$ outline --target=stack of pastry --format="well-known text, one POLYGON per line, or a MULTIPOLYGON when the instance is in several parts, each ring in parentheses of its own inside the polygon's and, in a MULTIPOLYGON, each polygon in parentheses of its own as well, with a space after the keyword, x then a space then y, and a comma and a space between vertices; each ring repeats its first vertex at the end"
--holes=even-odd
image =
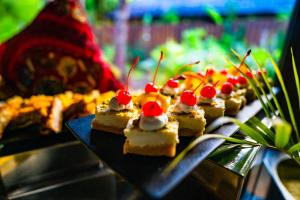
POLYGON ((88 94, 81 94, 68 91, 64 93, 53 96, 37 95, 31 97, 27 99, 17 96, 11 98, 2 104, 0 106, 0 139, 4 133, 8 133, 12 131, 20 131, 26 128, 32 127, 39 130, 40 134, 58 133, 62 131, 63 123, 67 120, 95 113, 95 106, 105 101, 113 96, 115 92, 108 92, 100 95, 99 91, 95 90, 88 94))

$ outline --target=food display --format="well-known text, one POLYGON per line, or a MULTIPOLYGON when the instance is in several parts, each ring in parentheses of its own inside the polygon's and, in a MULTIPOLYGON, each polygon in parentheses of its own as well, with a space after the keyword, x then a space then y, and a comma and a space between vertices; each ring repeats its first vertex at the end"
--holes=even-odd
POLYGON ((216 97, 217 92, 216 89, 216 85, 209 84, 205 84, 207 85, 204 85, 200 92, 200 95, 198 99, 198 106, 202 107, 203 108, 205 113, 205 117, 208 123, 213 121, 215 119, 224 116, 225 108, 225 102, 223 99, 219 98, 216 97))
MULTIPOLYGON (((218 71, 212 68, 207 69, 203 72, 186 71, 181 74, 177 74, 160 87, 155 84, 158 69, 163 57, 162 51, 155 71, 153 81, 145 84, 144 91, 132 91, 132 97, 128 90, 128 84, 126 84, 126 89, 118 91, 116 96, 112 98, 108 104, 98 104, 96 116, 92 123, 92 127, 97 130, 102 130, 113 133, 124 134, 126 139, 123 145, 123 154, 134 154, 150 156, 164 156, 173 157, 176 153, 176 147, 180 140, 180 136, 198 137, 204 134, 206 125, 218 118, 227 115, 232 116, 236 115, 243 106, 255 99, 255 95, 248 81, 259 75, 248 68, 244 66, 244 62, 251 52, 249 50, 238 66, 218 71), (95 125, 96 122, 102 124, 106 123, 109 128, 105 128, 95 125)), ((130 73, 137 63, 137 59, 128 73, 130 73)), ((197 64, 200 62, 196 62, 192 64, 197 64)))
POLYGON ((27 128, 33 127, 41 134, 58 133, 62 131, 63 123, 68 120, 71 119, 84 116, 95 113, 95 107, 107 99, 114 95, 114 92, 107 92, 100 95, 99 90, 95 90, 87 94, 81 94, 68 91, 64 93, 53 96, 39 95, 34 95, 27 99, 17 96, 11 98, 2 104, 0 106, 0 138, 7 136, 12 132, 19 132, 27 128))
POLYGON ((104 102, 97 106, 96 111, 96 116, 92 124, 93 128, 98 130, 105 131, 117 134, 123 134, 123 129, 126 128, 128 122, 131 118, 135 117, 138 113, 137 109, 133 103, 131 94, 128 90, 128 83, 129 77, 131 72, 139 61, 139 57, 137 57, 135 61, 131 67, 128 73, 126 84, 126 88, 122 90, 119 90, 115 96, 111 98, 109 102, 104 102))
POLYGON ((171 157, 175 156, 176 152, 176 145, 179 141, 178 134, 178 122, 169 118, 167 114, 163 110, 159 103, 155 101, 149 101, 143 105, 140 116, 129 121, 127 126, 124 132, 126 139, 123 149, 124 154, 130 153, 142 155, 155 156, 167 156, 171 157))
POLYGON ((232 83, 228 82, 225 82, 221 87, 221 88, 218 95, 221 98, 225 101, 225 114, 228 115, 232 116, 236 115, 242 106, 242 102, 243 102, 242 98, 240 95, 236 95, 234 91, 234 87, 232 83))
POLYGON ((197 98, 194 92, 195 91, 188 90, 184 90, 186 91, 183 91, 180 97, 180 101, 176 102, 172 108, 170 110, 170 115, 174 117, 179 123, 179 135, 182 136, 199 136, 203 134, 205 128, 206 122, 204 110, 201 106, 197 106, 197 98))

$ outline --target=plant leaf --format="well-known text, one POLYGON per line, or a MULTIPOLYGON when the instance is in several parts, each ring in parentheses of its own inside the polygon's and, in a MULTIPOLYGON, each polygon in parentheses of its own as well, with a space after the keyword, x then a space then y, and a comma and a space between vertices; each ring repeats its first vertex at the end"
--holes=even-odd
MULTIPOLYGON (((256 85, 253 80, 249 78, 246 74, 237 67, 235 66, 236 69, 246 78, 248 82, 251 86, 255 94, 259 100, 267 117, 270 118, 271 118, 270 112, 269 112, 268 108, 265 103, 262 99, 260 94, 259 93, 256 85)), ((268 101, 268 97, 266 100, 268 101)))
POLYGON ((298 95, 299 111, 300 113, 300 86, 298 73, 295 61, 292 46, 291 48, 292 62, 294 75, 296 86, 298 95))
POLYGON ((275 146, 282 149, 288 144, 291 134, 292 128, 290 124, 289 123, 278 118, 279 119, 274 120, 275 138, 275 146))
POLYGON ((244 124, 238 120, 234 118, 231 118, 232 122, 233 122, 239 126, 241 131, 246 135, 248 136, 257 142, 265 146, 269 146, 268 142, 265 140, 263 135, 258 131, 257 131, 253 128, 245 124, 244 124))
POLYGON ((259 144, 245 140, 237 139, 232 137, 228 137, 220 134, 206 134, 204 135, 199 137, 192 141, 181 153, 177 155, 167 167, 164 171, 163 174, 166 175, 172 171, 185 156, 187 153, 197 145, 202 142, 209 139, 224 139, 224 140, 239 144, 243 144, 255 146, 259 145, 259 144))
POLYGON ((291 147, 290 148, 288 151, 290 153, 297 152, 295 151, 300 151, 300 142, 296 144, 295 144, 291 147))
MULTIPOLYGON (((285 117, 281 107, 276 96, 273 91, 272 88, 267 79, 267 76, 263 73, 262 74, 262 75, 264 82, 266 85, 271 95, 277 109, 281 118, 284 119, 285 119, 285 117)), ((258 63, 254 57, 252 57, 254 61, 260 70, 263 72, 263 68, 262 67, 259 63, 258 65, 258 63)))
MULTIPOLYGON (((257 76, 253 76, 253 78, 255 85, 260 91, 266 99, 266 102, 271 111, 275 116, 275 113, 276 115, 275 110, 273 106, 272 103, 268 98, 266 93, 264 89, 259 82, 256 77, 257 76)), ((243 60, 241 59, 243 59, 241 55, 233 49, 231 49, 231 50, 236 57, 241 61, 243 60)), ((244 62, 244 64, 248 70, 252 73, 252 69, 244 62)), ((253 59, 253 56, 252 57, 253 59)))
POLYGON ((293 127, 296 133, 297 139, 300 140, 300 138, 298 128, 295 119, 292 106, 291 105, 290 99, 285 86, 282 75, 278 66, 272 57, 270 56, 271 61, 273 66, 274 66, 275 72, 279 81, 284 94, 286 100, 289 113, 293 127))
POLYGON ((251 119, 246 123, 248 124, 254 129, 262 135, 266 141, 274 143, 274 133, 267 127, 258 119, 257 118, 253 118, 251 119))

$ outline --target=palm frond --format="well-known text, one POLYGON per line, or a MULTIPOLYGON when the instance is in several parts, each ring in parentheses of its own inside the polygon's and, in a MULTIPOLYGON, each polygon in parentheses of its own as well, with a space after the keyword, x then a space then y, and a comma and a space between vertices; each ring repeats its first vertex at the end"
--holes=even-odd
POLYGON ((245 123, 254 129, 269 143, 274 143, 274 134, 270 129, 266 128, 266 127, 261 121, 256 118, 257 119, 251 119, 245 123))
POLYGON ((237 67, 235 67, 247 80, 248 82, 251 86, 255 94, 260 102, 265 113, 267 117, 271 118, 271 116, 267 106, 266 105, 264 101, 261 97, 261 96, 258 91, 258 89, 256 85, 253 80, 249 78, 246 74, 237 67))
MULTIPOLYGON (((262 75, 264 81, 264 85, 265 83, 271 95, 277 109, 281 118, 284 119, 285 119, 285 117, 281 107, 277 98, 274 92, 273 91, 271 86, 268 80, 267 81, 267 77, 263 72, 262 75)), ((259 64, 258 63, 254 57, 252 55, 252 58, 256 64, 259 69, 260 69, 262 73, 263 71, 263 69, 261 65, 259 64)))
POLYGON ((299 77, 296 65, 294 56, 292 46, 291 48, 292 61, 294 76, 296 85, 298 97, 299 111, 300 113, 300 88, 299 77))
POLYGON ((299 132, 298 129, 295 118, 293 110, 287 90, 284 82, 283 79, 282 75, 278 66, 272 57, 270 56, 271 61, 273 66, 274 66, 275 72, 279 81, 283 92, 286 100, 288 109, 292 124, 293 128, 296 133, 297 139, 300 140, 299 132))
POLYGON ((244 124, 238 120, 234 118, 231 118, 231 121, 239 126, 240 129, 243 133, 259 143, 265 146, 270 146, 270 145, 265 139, 263 135, 255 129, 246 124, 244 124))
POLYGON ((298 143, 293 145, 293 146, 289 148, 288 153, 292 154, 293 153, 297 151, 300 151, 300 142, 298 142, 298 143))
MULTIPOLYGON (((266 104, 270 109, 274 116, 276 114, 275 111, 274 107, 272 103, 268 98, 268 97, 264 89, 259 82, 255 76, 253 76, 253 78, 255 85, 266 99, 266 104)), ((243 60, 241 59, 243 59, 241 55, 233 49, 231 49, 231 50, 236 57, 241 61, 243 60)), ((246 63, 244 63, 247 69, 248 69, 253 75, 252 70, 246 63)), ((253 56, 252 57, 253 59, 253 56)))
POLYGON ((166 175, 170 173, 178 164, 186 155, 187 153, 197 145, 200 143, 209 139, 223 139, 227 141, 239 144, 249 145, 253 146, 257 146, 260 144, 253 142, 252 142, 245 140, 237 139, 232 137, 228 137, 220 134, 206 134, 197 138, 188 145, 181 153, 177 155, 167 167, 164 171, 163 174, 166 175))
POLYGON ((284 149, 285 147, 289 142, 291 134, 292 128, 290 124, 290 123, 287 122, 280 119, 280 118, 276 118, 278 119, 275 119, 273 125, 274 123, 275 135, 275 146, 279 148, 280 149, 284 149))

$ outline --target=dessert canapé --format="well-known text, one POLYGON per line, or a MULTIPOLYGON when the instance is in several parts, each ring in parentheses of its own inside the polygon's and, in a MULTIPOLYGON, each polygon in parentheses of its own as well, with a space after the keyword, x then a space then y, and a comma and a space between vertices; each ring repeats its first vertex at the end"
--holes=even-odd
POLYGON ((130 119, 138 115, 138 111, 133 104, 131 95, 128 90, 128 81, 130 73, 139 61, 139 56, 135 60, 128 73, 126 84, 126 88, 117 92, 116 96, 112 97, 108 103, 104 102, 97 106, 96 111, 95 118, 92 123, 92 128, 99 130, 113 133, 118 134, 123 134, 123 129, 126 127, 129 120, 130 119))
POLYGON ((170 116, 174 117, 179 123, 179 135, 182 136, 198 136, 202 135, 205 129, 206 121, 204 117, 204 110, 200 107, 197 106, 197 98, 194 92, 195 91, 187 90, 182 93, 180 97, 180 101, 175 104, 174 106, 170 107, 170 116))
POLYGON ((158 101, 161 105, 164 111, 165 112, 166 112, 170 104, 171 100, 172 99, 168 96, 163 95, 159 93, 159 89, 158 88, 155 84, 156 79, 158 70, 161 62, 163 58, 163 52, 161 51, 160 57, 154 74, 153 81, 150 83, 145 84, 144 93, 139 94, 135 99, 135 103, 141 108, 146 102, 151 101, 158 101))
POLYGON ((236 115, 240 109, 242 104, 242 100, 240 96, 234 94, 236 93, 233 91, 234 87, 230 82, 225 82, 221 87, 220 91, 218 95, 221 98, 225 100, 225 114, 228 115, 236 115))
POLYGON ((176 100, 176 96, 177 98, 183 91, 185 87, 185 84, 183 83, 180 84, 179 80, 185 80, 185 76, 183 75, 179 75, 179 74, 184 68, 194 66, 192 65, 198 64, 201 62, 199 61, 195 61, 197 62, 190 63, 182 66, 178 69, 176 74, 175 77, 172 78, 167 81, 160 90, 163 95, 171 96, 172 98, 172 99, 176 100))
POLYGON ((215 85, 209 84, 207 84, 201 89, 199 98, 198 99, 198 106, 201 106, 204 110, 207 123, 213 122, 212 121, 217 118, 224 116, 225 108, 225 104, 224 100, 220 98, 216 98, 216 90, 215 85))
POLYGON ((149 101, 143 105, 141 113, 139 117, 131 119, 128 124, 124 132, 126 139, 123 149, 124 154, 130 153, 134 154, 152 156, 166 156, 171 157, 175 156, 176 152, 176 145, 179 141, 178 136, 178 122, 169 118, 163 111, 162 107, 155 101, 149 101))

